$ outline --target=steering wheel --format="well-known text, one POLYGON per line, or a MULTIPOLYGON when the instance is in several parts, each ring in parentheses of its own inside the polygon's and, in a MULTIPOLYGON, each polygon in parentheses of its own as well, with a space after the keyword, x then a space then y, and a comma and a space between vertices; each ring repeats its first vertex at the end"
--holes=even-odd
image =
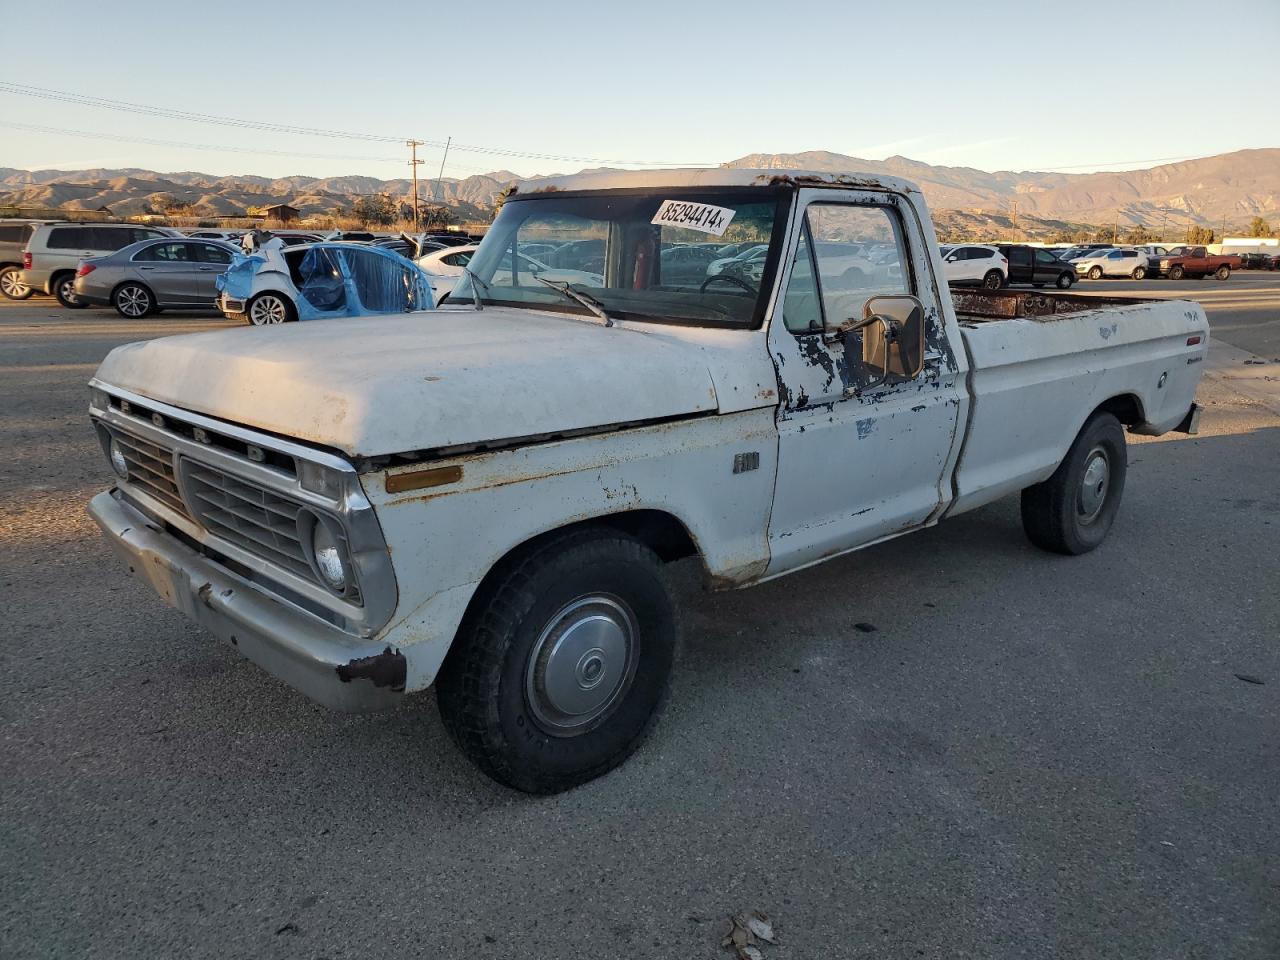
POLYGON ((705 292, 708 285, 716 281, 729 282, 739 286, 754 296, 758 296, 759 290, 753 287, 745 281, 733 275, 720 273, 712 276, 703 281, 699 288, 699 292, 705 292))

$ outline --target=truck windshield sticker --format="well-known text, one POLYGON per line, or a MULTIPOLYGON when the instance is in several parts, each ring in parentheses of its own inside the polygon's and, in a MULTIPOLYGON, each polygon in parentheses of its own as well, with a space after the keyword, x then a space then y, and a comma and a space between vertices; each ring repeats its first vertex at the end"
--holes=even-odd
POLYGON ((734 217, 736 210, 707 204, 672 200, 666 200, 661 205, 651 221, 654 225, 680 227, 722 237, 734 217))

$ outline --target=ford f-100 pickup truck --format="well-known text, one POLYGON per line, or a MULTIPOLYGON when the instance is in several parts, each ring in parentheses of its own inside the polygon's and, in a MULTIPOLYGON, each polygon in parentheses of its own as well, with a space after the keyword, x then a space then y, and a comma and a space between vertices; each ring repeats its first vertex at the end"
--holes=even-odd
POLYGON ((948 291, 929 214, 918 187, 893 178, 711 168, 704 170, 594 173, 523 183, 509 196, 451 296, 434 312, 198 333, 120 346, 105 359, 91 383, 91 416, 116 483, 88 506, 121 559, 163 598, 245 656, 321 703, 351 711, 386 707, 435 684, 443 722, 463 751, 496 780, 530 792, 557 792, 603 773, 636 749, 664 698, 676 648, 676 616, 663 564, 693 556, 712 590, 749 586, 924 527, 1015 493, 1029 539, 1047 550, 1076 555, 1100 546, 1115 520, 1126 478, 1125 428, 1138 433, 1193 432, 1209 330, 1203 310, 1193 302, 1090 298, 1033 291, 948 291), (759 272, 664 275, 665 251, 692 244, 706 260, 747 243, 766 248, 759 272), (526 246, 558 277, 519 267, 526 246))

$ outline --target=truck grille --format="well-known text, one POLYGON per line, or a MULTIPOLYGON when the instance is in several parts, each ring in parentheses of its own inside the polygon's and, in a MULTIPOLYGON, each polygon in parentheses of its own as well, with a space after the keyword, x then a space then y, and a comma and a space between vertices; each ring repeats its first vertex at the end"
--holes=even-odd
POLYGON ((128 481, 136 485, 145 492, 185 517, 191 517, 179 493, 173 462, 173 453, 171 449, 112 428, 110 432, 123 454, 128 466, 128 481))
POLYGON ((213 534, 247 551, 270 561, 314 583, 315 578, 299 538, 297 519, 302 505, 212 467, 183 458, 183 474, 193 518, 213 534))

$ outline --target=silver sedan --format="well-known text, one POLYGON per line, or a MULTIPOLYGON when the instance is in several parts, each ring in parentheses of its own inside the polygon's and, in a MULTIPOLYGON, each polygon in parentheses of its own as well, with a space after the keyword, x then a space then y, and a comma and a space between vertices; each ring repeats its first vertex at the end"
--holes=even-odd
POLYGON ((216 294, 215 279, 226 270, 238 248, 229 243, 213 239, 187 240, 167 238, 139 241, 104 257, 82 260, 77 272, 74 286, 76 298, 83 303, 114 307, 120 315, 133 319, 141 318, 164 308, 213 310, 216 294))

